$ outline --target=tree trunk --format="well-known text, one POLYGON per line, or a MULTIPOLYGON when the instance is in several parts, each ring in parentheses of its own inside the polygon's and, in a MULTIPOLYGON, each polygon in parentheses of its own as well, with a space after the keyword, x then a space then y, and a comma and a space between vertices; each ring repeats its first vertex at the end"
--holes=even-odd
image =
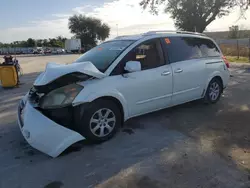
POLYGON ((203 33, 205 31, 206 27, 207 26, 204 26, 203 24, 201 25, 196 26, 196 32, 203 33))

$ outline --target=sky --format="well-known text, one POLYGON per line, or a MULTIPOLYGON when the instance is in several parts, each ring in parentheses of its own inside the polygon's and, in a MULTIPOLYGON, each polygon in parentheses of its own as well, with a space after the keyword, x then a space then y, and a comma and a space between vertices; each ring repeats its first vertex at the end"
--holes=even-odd
MULTIPOLYGON (((28 0, 1 0, 0 15, 1 20, 0 29, 0 42, 11 42, 19 40, 26 40, 29 38, 41 39, 48 38, 52 38, 60 35, 68 38, 73 37, 68 28, 68 18, 75 14, 82 14, 99 18, 104 22, 108 24, 111 28, 110 38, 114 38, 117 34, 118 30, 118 35, 135 34, 146 32, 150 30, 175 30, 174 23, 168 14, 161 12, 156 16, 150 14, 147 10, 143 10, 139 5, 140 0, 60 0, 44 0, 40 1, 28 0)), ((229 15, 216 20, 207 27, 207 31, 221 31, 228 30, 229 26, 234 25, 238 25, 243 29, 250 29, 250 9, 247 13, 244 18, 239 20, 239 9, 234 9, 229 15)))

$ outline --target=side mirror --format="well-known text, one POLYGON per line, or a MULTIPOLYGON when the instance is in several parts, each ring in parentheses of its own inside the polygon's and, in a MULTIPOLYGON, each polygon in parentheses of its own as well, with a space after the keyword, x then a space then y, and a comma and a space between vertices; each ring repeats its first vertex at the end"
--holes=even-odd
POLYGON ((128 61, 125 66, 124 69, 125 70, 130 73, 135 72, 141 71, 141 63, 138 61, 128 61))

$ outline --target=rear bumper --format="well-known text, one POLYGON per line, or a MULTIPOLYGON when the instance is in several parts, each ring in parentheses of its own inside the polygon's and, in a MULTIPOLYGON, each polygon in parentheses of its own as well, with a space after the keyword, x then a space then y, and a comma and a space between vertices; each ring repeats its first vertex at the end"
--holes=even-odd
POLYGON ((83 136, 76 132, 66 128, 56 123, 45 116, 31 105, 25 96, 20 102, 18 109, 18 123, 21 131, 24 137, 29 144, 33 147, 42 152, 47 154, 52 157, 56 157, 61 154, 64 150, 74 143, 85 139, 83 136))
POLYGON ((230 76, 231 74, 228 68, 225 72, 224 70, 222 77, 223 75, 222 80, 223 78, 223 88, 225 89, 227 87, 230 80, 230 76))

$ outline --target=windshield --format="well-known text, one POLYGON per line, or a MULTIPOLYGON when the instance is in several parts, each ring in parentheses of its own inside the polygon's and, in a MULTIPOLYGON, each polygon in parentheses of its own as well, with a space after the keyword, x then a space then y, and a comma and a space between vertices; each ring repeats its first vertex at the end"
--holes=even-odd
POLYGON ((128 40, 119 40, 115 41, 112 41, 103 43, 85 53, 74 62, 77 63, 89 61, 94 64, 97 69, 102 72, 104 72, 112 63, 127 47, 131 45, 134 41, 128 40))

